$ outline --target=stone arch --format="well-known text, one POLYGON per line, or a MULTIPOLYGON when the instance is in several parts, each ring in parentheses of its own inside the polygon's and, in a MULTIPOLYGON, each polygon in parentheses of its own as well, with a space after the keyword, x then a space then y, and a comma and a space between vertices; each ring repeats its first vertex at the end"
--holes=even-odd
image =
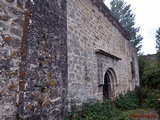
POLYGON ((117 79, 117 71, 113 68, 114 67, 109 65, 109 67, 104 67, 103 72, 103 81, 104 79, 105 74, 108 70, 110 72, 112 76, 114 81, 114 85, 118 85, 119 83, 117 79))
POLYGON ((104 75, 104 79, 103 92, 103 97, 109 99, 113 100, 115 97, 115 86, 117 82, 117 79, 115 71, 111 68, 108 68, 105 73, 104 75))

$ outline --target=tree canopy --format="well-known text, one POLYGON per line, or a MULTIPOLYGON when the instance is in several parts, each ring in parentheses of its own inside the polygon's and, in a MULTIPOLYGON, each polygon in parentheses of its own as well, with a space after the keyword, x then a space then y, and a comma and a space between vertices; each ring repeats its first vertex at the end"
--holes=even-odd
POLYGON ((156 36, 155 34, 156 40, 156 45, 157 53, 160 53, 160 27, 159 27, 156 32, 156 36))
POLYGON ((160 89, 160 83, 159 85, 160 81, 160 60, 159 62, 158 57, 156 61, 154 61, 144 58, 146 57, 140 56, 139 57, 139 70, 140 80, 141 86, 144 86, 142 87, 146 86, 150 88, 156 88, 160 89))
POLYGON ((111 8, 112 9, 110 9, 114 17, 120 22, 122 26, 129 34, 128 38, 129 40, 129 41, 133 42, 136 48, 137 48, 137 52, 139 52, 141 50, 142 44, 141 44, 143 37, 140 35, 138 35, 139 29, 140 31, 140 27, 137 27, 136 29, 135 24, 135 16, 132 12, 131 7, 131 5, 127 5, 127 3, 122 0, 113 0, 110 2, 111 8))

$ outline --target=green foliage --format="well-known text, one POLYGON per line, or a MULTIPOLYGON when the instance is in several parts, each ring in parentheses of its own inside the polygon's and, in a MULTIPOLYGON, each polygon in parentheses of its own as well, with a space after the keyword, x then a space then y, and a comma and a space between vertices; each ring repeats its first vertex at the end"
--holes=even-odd
POLYGON ((146 92, 144 101, 142 105, 143 108, 154 108, 158 110, 160 110, 160 101, 159 103, 158 99, 160 96, 160 90, 158 89, 154 90, 156 89, 146 89, 147 93, 146 92))
POLYGON ((158 101, 158 97, 160 97, 160 61, 159 57, 160 55, 158 52, 157 54, 157 58, 158 58, 156 62, 154 62, 150 60, 146 60, 145 58, 141 57, 139 57, 139 65, 140 81, 142 87, 143 87, 139 92, 139 93, 141 97, 139 97, 140 101, 142 107, 147 108, 155 108, 160 110, 160 103, 158 101))
POLYGON ((135 43, 134 44, 137 49, 137 51, 140 51, 141 47, 142 47, 141 42, 143 38, 142 36, 137 34, 138 33, 140 29, 139 27, 137 28, 133 27, 135 26, 135 16, 132 12, 131 7, 131 5, 127 5, 126 2, 125 2, 122 0, 112 0, 110 3, 111 7, 111 11, 113 15, 121 24, 126 31, 128 31, 129 35, 128 38, 131 42, 135 43))
POLYGON ((156 89, 144 88, 143 87, 141 88, 139 87, 135 89, 135 91, 127 93, 127 94, 123 96, 121 95, 116 102, 116 108, 118 108, 118 109, 123 111, 137 109, 143 108, 144 109, 151 109, 149 108, 155 109, 160 112, 160 101, 157 99, 160 98, 160 89, 156 89))
POLYGON ((145 66, 142 78, 142 81, 141 82, 148 87, 153 88, 160 88, 160 83, 159 85, 160 81, 160 68, 159 63, 155 62, 156 63, 153 62, 149 64, 146 66, 145 66))
MULTIPOLYGON (((157 54, 157 60, 159 63, 160 64, 160 52, 157 52, 156 56, 157 54)), ((160 66, 160 65, 159 65, 159 66, 160 66)))
POLYGON ((85 104, 83 108, 81 113, 77 116, 74 115, 76 114, 70 114, 67 119, 68 120, 110 120, 108 119, 112 120, 116 120, 116 112, 117 112, 115 108, 114 108, 112 104, 111 106, 111 102, 110 102, 107 100, 101 103, 89 103, 85 104))
POLYGON ((136 92, 128 92, 127 94, 123 96, 124 95, 120 95, 116 102, 116 107, 121 110, 127 110, 136 109, 137 108, 139 104, 139 100, 137 95, 136 92))
POLYGON ((156 29, 156 36, 155 34, 156 40, 156 46, 157 52, 160 52, 160 26, 157 31, 156 29))
POLYGON ((155 89, 142 88, 138 87, 135 91, 129 92, 125 95, 120 95, 118 99, 116 101, 112 102, 107 100, 103 102, 99 103, 95 103, 91 102, 84 105, 82 111, 76 112, 71 112, 65 120, 132 120, 130 116, 132 114, 139 114, 139 111, 146 113, 148 111, 144 109, 153 108, 160 110, 160 102, 158 102, 158 97, 160 97, 160 91, 159 89, 155 90, 155 89), (140 108, 145 108, 143 109, 140 108))
POLYGON ((155 89, 145 88, 141 87, 143 88, 137 88, 136 91, 137 96, 139 100, 139 107, 147 109, 150 108, 160 109, 160 101, 159 103, 158 99, 160 96, 160 90, 159 89, 155 89))
POLYGON ((138 60, 139 68, 139 75, 141 82, 140 80, 140 85, 143 86, 145 86, 144 81, 142 81, 142 77, 144 72, 145 67, 150 64, 150 62, 146 60, 143 59, 142 56, 139 56, 138 60))
POLYGON ((159 88, 160 90, 160 83, 159 85, 160 81, 160 63, 159 56, 160 56, 157 52, 157 58, 158 58, 156 62, 150 61, 152 60, 147 60, 144 58, 142 57, 144 56, 139 56, 139 61, 138 59, 139 64, 139 68, 140 82, 141 86, 145 87, 154 88, 159 88))

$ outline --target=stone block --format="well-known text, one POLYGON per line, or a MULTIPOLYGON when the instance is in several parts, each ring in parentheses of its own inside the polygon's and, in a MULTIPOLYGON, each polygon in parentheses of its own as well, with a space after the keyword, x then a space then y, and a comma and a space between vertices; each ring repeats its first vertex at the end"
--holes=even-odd
POLYGON ((7 2, 12 3, 15 1, 13 0, 6 0, 7 2))
POLYGON ((22 35, 23 32, 20 30, 15 28, 11 28, 10 33, 19 37, 22 37, 23 33, 22 35))

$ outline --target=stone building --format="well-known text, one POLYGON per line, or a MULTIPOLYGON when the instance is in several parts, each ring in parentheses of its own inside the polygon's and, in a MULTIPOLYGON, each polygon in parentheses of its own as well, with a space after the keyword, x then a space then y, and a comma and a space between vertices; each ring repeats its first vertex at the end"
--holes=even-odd
POLYGON ((133 90, 139 83, 138 66, 136 50, 132 44, 127 39, 127 34, 118 22, 113 17, 108 9, 101 0, 1 0, 0 5, 0 86, 0 120, 15 120, 16 118, 30 120, 63 120, 68 110, 71 110, 73 106, 78 106, 89 100, 101 101, 105 98, 114 100, 120 93, 124 94, 129 90, 133 90))

